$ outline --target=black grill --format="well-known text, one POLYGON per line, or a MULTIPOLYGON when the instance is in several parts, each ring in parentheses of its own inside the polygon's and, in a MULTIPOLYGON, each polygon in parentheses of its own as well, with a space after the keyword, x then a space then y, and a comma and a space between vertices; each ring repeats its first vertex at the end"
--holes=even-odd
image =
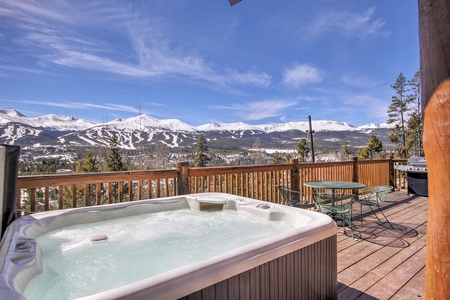
POLYGON ((407 174, 408 194, 412 193, 417 195, 424 196, 428 197, 428 179, 427 177, 428 171, 426 163, 426 159, 423 157, 412 157, 407 160, 407 165, 400 165, 393 167, 398 170, 405 171, 407 174))

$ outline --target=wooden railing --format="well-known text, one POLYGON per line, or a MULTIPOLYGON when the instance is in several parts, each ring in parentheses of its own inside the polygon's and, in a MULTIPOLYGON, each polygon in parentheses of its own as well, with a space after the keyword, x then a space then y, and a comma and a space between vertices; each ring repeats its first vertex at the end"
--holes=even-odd
POLYGON ((360 161, 355 158, 350 161, 323 163, 300 163, 295 158, 288 164, 248 166, 230 166, 195 168, 190 168, 187 162, 178 163, 176 169, 147 171, 134 171, 28 176, 18 176, 17 207, 19 215, 51 210, 106 204, 195 193, 212 192, 222 192, 277 203, 282 203, 282 198, 276 186, 281 185, 294 190, 302 190, 307 200, 312 201, 312 190, 303 186, 304 181, 319 180, 334 180, 360 182, 367 186, 386 185, 392 185, 405 188, 404 175, 394 169, 394 164, 405 164, 407 159, 389 159, 360 161))

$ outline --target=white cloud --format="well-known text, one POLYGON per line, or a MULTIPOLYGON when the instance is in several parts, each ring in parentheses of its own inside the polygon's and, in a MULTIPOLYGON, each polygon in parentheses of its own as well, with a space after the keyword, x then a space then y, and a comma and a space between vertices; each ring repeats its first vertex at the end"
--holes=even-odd
POLYGON ((352 74, 348 74, 347 75, 343 75, 340 79, 344 85, 348 86, 351 88, 372 89, 377 87, 381 85, 382 83, 370 77, 370 76, 366 74, 358 75, 352 74))
POLYGON ((89 8, 76 6, 74 3, 68 2, 73 10, 82 10, 77 16, 88 14, 81 22, 76 22, 69 17, 70 7, 65 6, 63 1, 54 6, 39 2, 31 3, 18 1, 13 6, 6 6, 2 12, 0 7, 0 15, 6 15, 16 21, 11 23, 22 30, 22 36, 14 40, 23 49, 34 56, 36 63, 39 67, 44 66, 58 65, 77 70, 87 70, 113 74, 127 77, 147 79, 157 79, 167 77, 177 77, 193 81, 207 82, 214 85, 225 86, 236 84, 265 87, 271 84, 271 76, 263 72, 224 70, 210 63, 187 44, 179 44, 181 40, 170 26, 172 20, 167 20, 160 16, 154 16, 125 8, 117 8, 107 11, 93 4, 89 8), (124 39, 119 48, 111 43, 117 39, 124 39), (114 38, 110 41, 106 36, 114 38), (31 17, 28 21, 27 16, 31 17))
POLYGON ((284 71, 283 73, 283 77, 282 81, 285 85, 296 88, 306 85, 306 84, 317 83, 322 81, 324 77, 324 72, 318 68, 307 64, 300 65, 298 64, 291 68, 284 71))
POLYGON ((325 11, 321 13, 306 27, 306 31, 309 36, 318 36, 327 33, 342 35, 348 38, 382 37, 389 37, 389 32, 384 29, 386 22, 380 19, 374 19, 375 8, 370 8, 363 12, 335 11, 325 11))
POLYGON ((234 71, 229 71, 229 77, 228 77, 231 82, 234 82, 242 84, 248 84, 256 86, 266 87, 270 85, 271 83, 271 76, 265 73, 248 72, 244 73, 240 73, 236 71, 232 70, 234 71))
POLYGON ((296 105, 297 103, 296 101, 276 100, 267 100, 263 101, 259 101, 240 104, 235 104, 228 106, 211 106, 211 108, 232 110, 236 111, 236 115, 240 118, 251 121, 260 120, 273 117, 282 117, 286 111, 296 105))
MULTIPOLYGON (((10 102, 22 103, 43 106, 47 106, 64 108, 71 109, 97 109, 117 111, 123 112, 136 113, 134 114, 141 113, 148 113, 147 111, 128 105, 117 104, 111 103, 97 103, 75 102, 68 101, 64 102, 63 101, 59 102, 45 101, 27 100, 10 100, 10 102)), ((164 106, 163 104, 155 103, 147 103, 147 105, 154 106, 164 106)))

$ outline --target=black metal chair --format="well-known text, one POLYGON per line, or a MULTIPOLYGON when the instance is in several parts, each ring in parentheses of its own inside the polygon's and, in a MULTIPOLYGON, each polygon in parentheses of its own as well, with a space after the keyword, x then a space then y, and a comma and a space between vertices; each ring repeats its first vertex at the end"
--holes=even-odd
POLYGON ((380 223, 382 221, 375 212, 375 210, 371 207, 376 207, 381 213, 385 219, 392 229, 394 229, 394 227, 389 221, 381 209, 381 205, 382 205, 393 188, 392 186, 377 186, 373 187, 363 188, 359 195, 359 198, 355 199, 354 202, 360 204, 360 211, 361 225, 362 223, 362 209, 363 205, 369 206, 369 207, 380 223))
POLYGON ((284 204, 289 206, 296 207, 304 208, 310 204, 308 200, 306 200, 302 199, 303 194, 302 192, 288 189, 282 186, 277 186, 278 189, 283 198, 284 202, 284 204))

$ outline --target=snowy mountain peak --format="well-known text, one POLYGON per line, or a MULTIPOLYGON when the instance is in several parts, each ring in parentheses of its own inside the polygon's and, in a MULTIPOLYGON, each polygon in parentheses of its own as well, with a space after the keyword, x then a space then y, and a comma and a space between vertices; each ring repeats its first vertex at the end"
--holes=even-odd
POLYGON ((20 122, 19 120, 25 119, 27 117, 22 114, 14 109, 9 108, 7 109, 0 109, 0 124, 5 124, 11 122, 20 122))
MULTIPOLYGON (((228 123, 211 123, 198 126, 192 126, 177 119, 166 119, 160 120, 144 114, 134 117, 117 119, 106 123, 96 123, 68 116, 62 116, 51 114, 33 118, 29 118, 12 109, 0 110, 0 143, 14 144, 26 146, 39 147, 43 145, 74 146, 108 146, 112 135, 117 134, 120 147, 128 149, 137 149, 138 146, 149 147, 158 143, 162 143, 170 147, 193 147, 201 134, 206 136, 213 146, 223 149, 230 149, 234 147, 250 148, 256 138, 260 138, 272 147, 275 145, 283 147, 296 147, 295 143, 310 129, 309 122, 305 121, 270 124, 253 125, 242 122, 228 123)), ((329 120, 314 120, 312 124, 312 129, 315 133, 314 138, 317 139, 317 144, 326 147, 340 147, 345 139, 352 145, 362 146, 369 140, 371 134, 375 133, 382 138, 384 143, 389 143, 387 136, 389 124, 372 124, 356 127, 344 122, 340 122, 329 120)))
POLYGON ((98 124, 98 123, 88 121, 69 116, 63 116, 52 114, 48 114, 50 115, 46 115, 34 118, 29 118, 27 124, 36 127, 44 127, 49 129, 53 131, 71 131, 73 130, 78 131, 87 129, 92 127, 98 124))
POLYGON ((107 123, 107 125, 114 126, 121 129, 135 130, 140 131, 151 129, 159 129, 163 130, 165 129, 175 131, 193 131, 194 127, 181 121, 177 119, 170 119, 160 120, 144 114, 138 116, 122 119, 117 119, 107 123))
POLYGON ((7 108, 9 109, 0 109, 0 116, 5 115, 5 116, 14 117, 18 117, 22 118, 23 117, 27 117, 16 110, 11 108, 7 108))

